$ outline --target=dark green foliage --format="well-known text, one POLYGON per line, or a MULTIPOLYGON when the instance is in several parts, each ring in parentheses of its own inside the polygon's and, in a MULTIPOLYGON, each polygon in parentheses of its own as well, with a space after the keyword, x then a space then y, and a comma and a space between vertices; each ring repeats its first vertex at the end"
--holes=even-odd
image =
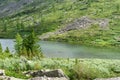
POLYGON ((34 57, 38 57, 39 58, 43 57, 42 53, 41 52, 40 46, 38 45, 38 41, 39 41, 37 37, 34 32, 29 33, 31 34, 26 35, 25 34, 23 38, 18 34, 17 33, 16 40, 16 45, 15 46, 16 50, 16 54, 17 52, 19 56, 25 56, 31 59, 34 57))
POLYGON ((22 49, 23 40, 20 34, 18 33, 16 36, 16 42, 15 46, 16 54, 17 52, 20 56, 22 52, 21 53, 22 49))
POLYGON ((0 42, 0 53, 2 53, 3 49, 2 51, 2 46, 0 42))
POLYGON ((116 12, 119 12, 120 10, 120 4, 116 4, 116 12))
POLYGON ((2 23, 3 27, 2 25, 3 29, 2 31, 5 32, 7 32, 7 19, 4 20, 3 18, 2 23))
POLYGON ((10 53, 10 51, 8 47, 6 47, 5 52, 6 53, 10 53))
POLYGON ((40 53, 41 53, 40 48, 41 47, 37 44, 38 40, 34 32, 31 33, 23 38, 23 47, 25 48, 27 52, 27 56, 30 58, 34 57, 32 56, 37 56, 42 57, 40 53))

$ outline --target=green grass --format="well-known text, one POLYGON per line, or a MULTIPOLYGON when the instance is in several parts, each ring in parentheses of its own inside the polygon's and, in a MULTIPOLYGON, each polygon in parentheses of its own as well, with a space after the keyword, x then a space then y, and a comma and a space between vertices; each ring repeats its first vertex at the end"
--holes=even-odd
POLYGON ((17 78, 26 79, 26 80, 32 77, 28 77, 26 76, 21 72, 20 71, 18 72, 13 71, 5 70, 5 74, 8 76, 13 77, 13 76, 17 78))
POLYGON ((105 60, 99 59, 70 59, 54 58, 44 58, 40 60, 36 59, 30 60, 25 59, 24 57, 20 58, 16 58, 12 57, 14 58, 9 58, 3 59, 5 60, 0 59, 0 64, 1 62, 0 67, 1 69, 5 69, 6 70, 6 74, 10 76, 13 76, 19 78, 25 78, 23 79, 30 78, 25 76, 22 73, 22 72, 30 70, 34 70, 49 69, 62 69, 65 73, 65 74, 71 78, 71 80, 81 79, 86 80, 88 80, 88 78, 91 80, 91 79, 100 78, 118 77, 120 76, 120 73, 117 71, 120 71, 120 60, 107 60, 103 59, 105 60))

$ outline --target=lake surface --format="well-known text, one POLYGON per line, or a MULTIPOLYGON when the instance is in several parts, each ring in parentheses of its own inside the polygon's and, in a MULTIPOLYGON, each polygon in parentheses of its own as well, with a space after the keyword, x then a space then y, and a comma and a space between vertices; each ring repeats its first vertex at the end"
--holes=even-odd
MULTIPOLYGON (((58 42, 44 41, 40 41, 39 43, 41 47, 42 51, 46 57, 51 58, 93 58, 108 59, 120 59, 120 52, 107 49, 104 49, 92 48, 79 45, 64 43, 58 42)), ((4 49, 5 51, 6 47, 9 47, 10 51, 13 53, 15 52, 14 47, 15 43, 13 39, 0 39, 0 43, 2 44, 3 51, 4 49)))

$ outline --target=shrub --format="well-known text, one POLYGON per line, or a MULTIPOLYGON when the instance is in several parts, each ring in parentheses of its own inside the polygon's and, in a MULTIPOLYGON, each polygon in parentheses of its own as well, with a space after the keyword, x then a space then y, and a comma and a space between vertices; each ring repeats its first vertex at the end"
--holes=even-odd
POLYGON ((0 42, 0 53, 2 53, 3 49, 2 51, 2 46, 0 42))
POLYGON ((74 66, 74 70, 77 74, 79 79, 84 79, 91 80, 97 78, 99 78, 108 77, 109 75, 110 74, 108 69, 101 66, 98 66, 94 64, 90 64, 80 63, 74 66))

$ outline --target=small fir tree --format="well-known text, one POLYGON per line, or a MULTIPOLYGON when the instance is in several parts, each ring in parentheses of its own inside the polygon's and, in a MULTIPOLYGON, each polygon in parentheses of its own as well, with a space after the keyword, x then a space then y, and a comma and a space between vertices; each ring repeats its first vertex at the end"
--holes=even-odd
POLYGON ((18 33, 17 32, 16 38, 16 42, 15 46, 16 54, 17 52, 20 56, 22 52, 22 46, 23 40, 20 34, 18 33))
POLYGON ((16 42, 15 49, 17 54, 18 52, 19 56, 25 56, 30 59, 32 59, 34 57, 39 57, 39 58, 44 56, 42 55, 40 46, 38 44, 39 39, 37 37, 34 32, 34 31, 28 35, 26 35, 22 38, 19 34, 17 34, 16 38, 16 42))
POLYGON ((10 51, 8 47, 6 47, 5 52, 6 53, 10 53, 10 51))
POLYGON ((2 51, 2 46, 0 42, 0 53, 2 53, 3 49, 2 51))
POLYGON ((31 33, 27 36, 24 37, 23 42, 23 46, 26 48, 28 57, 31 57, 29 58, 37 56, 42 57, 44 57, 40 55, 42 55, 40 48, 41 47, 37 44, 39 40, 38 39, 34 32, 31 33))

